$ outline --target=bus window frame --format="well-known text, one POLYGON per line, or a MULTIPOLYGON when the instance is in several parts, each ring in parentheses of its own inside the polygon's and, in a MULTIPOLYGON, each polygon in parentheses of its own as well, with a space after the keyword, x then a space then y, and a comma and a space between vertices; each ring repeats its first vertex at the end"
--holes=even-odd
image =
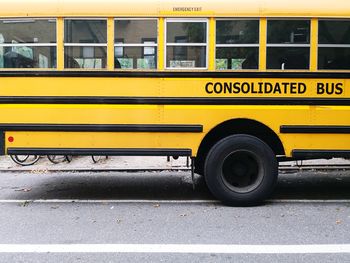
POLYGON ((266 46, 265 55, 266 53, 265 66, 267 71, 278 72, 285 71, 294 72, 292 71, 301 72, 311 72, 311 62, 312 64, 311 58, 312 60, 311 51, 311 46, 312 41, 311 26, 312 19, 307 17, 296 17, 298 18, 290 17, 267 17, 266 22, 266 46), (274 44, 268 43, 268 22, 275 20, 282 20, 287 21, 285 20, 296 21, 301 21, 305 20, 309 21, 310 26, 309 31, 309 43, 307 44, 274 44), (269 47, 279 47, 284 48, 289 47, 294 48, 292 47, 299 48, 297 47, 304 48, 306 47, 309 48, 309 65, 308 69, 269 69, 267 66, 267 51, 269 47))
POLYGON ((108 50, 108 18, 106 17, 64 17, 63 20, 63 69, 65 70, 86 71, 104 71, 108 70, 108 55, 109 57, 108 50), (65 24, 66 20, 79 20, 102 21, 100 20, 106 21, 106 43, 66 43, 65 34, 65 24), (70 68, 65 66, 65 57, 66 59, 65 47, 105 47, 106 49, 106 65, 105 67, 97 68, 70 68))
POLYGON ((117 71, 155 71, 159 70, 159 56, 158 52, 159 40, 160 33, 159 28, 159 18, 157 17, 114 17, 113 20, 114 24, 113 39, 113 59, 115 59, 115 48, 118 47, 122 47, 123 49, 123 54, 124 52, 124 47, 144 47, 142 48, 149 47, 154 47, 156 51, 156 68, 152 69, 139 69, 135 68, 131 69, 126 69, 116 68, 114 64, 114 70, 117 71), (118 20, 155 20, 157 24, 156 29, 156 43, 152 44, 138 43, 129 43, 116 44, 115 23, 118 20))
POLYGON ((45 20, 49 21, 50 20, 55 21, 55 28, 56 32, 55 37, 55 42, 53 43, 15 43, 17 44, 11 43, 0 43, 0 47, 56 47, 56 60, 55 67, 48 67, 42 68, 38 67, 32 68, 0 68, 0 71, 8 71, 6 70, 15 71, 53 71, 58 69, 58 51, 59 53, 58 46, 58 40, 59 36, 58 27, 58 17, 37 17, 39 18, 33 17, 10 17, 6 18, 1 18, 0 20, 2 21, 7 20, 12 21, 10 20, 17 21, 24 21, 35 20, 33 21, 41 20, 45 20))
POLYGON ((208 70, 209 60, 208 56, 209 54, 209 39, 210 41, 209 34, 209 28, 210 22, 209 24, 209 19, 208 17, 206 18, 165 18, 164 21, 164 33, 163 31, 164 37, 164 66, 165 70, 178 70, 182 71, 187 70, 195 71, 208 70), (167 42, 167 23, 170 22, 180 22, 178 23, 185 22, 193 23, 192 22, 202 23, 206 23, 206 39, 205 43, 186 43, 182 44, 176 43, 170 43, 170 45, 167 42), (206 63, 205 67, 187 67, 181 68, 183 67, 176 68, 167 66, 167 48, 168 46, 184 46, 205 47, 206 49, 206 53, 205 51, 206 56, 205 63, 206 63))
POLYGON ((317 71, 330 72, 349 72, 350 70, 350 69, 320 69, 319 66, 318 62, 319 60, 319 49, 322 48, 349 48, 350 50, 350 44, 320 44, 319 41, 319 22, 322 21, 345 21, 350 23, 350 17, 349 19, 341 18, 318 18, 317 20, 318 28, 317 37, 318 35, 317 44, 317 71))
POLYGON ((260 29, 261 19, 257 17, 228 17, 226 18, 216 18, 214 23, 215 29, 215 33, 213 41, 214 41, 215 45, 214 66, 215 71, 226 72, 226 71, 230 72, 243 71, 259 71, 260 59, 260 48, 261 44, 260 29), (218 20, 219 21, 236 21, 258 21, 258 43, 254 44, 251 43, 247 44, 217 44, 216 38, 217 34, 216 25, 218 20), (216 64, 217 54, 216 49, 219 48, 226 48, 224 47, 229 47, 233 48, 237 47, 247 47, 258 48, 258 64, 256 69, 229 69, 221 70, 216 68, 216 64))

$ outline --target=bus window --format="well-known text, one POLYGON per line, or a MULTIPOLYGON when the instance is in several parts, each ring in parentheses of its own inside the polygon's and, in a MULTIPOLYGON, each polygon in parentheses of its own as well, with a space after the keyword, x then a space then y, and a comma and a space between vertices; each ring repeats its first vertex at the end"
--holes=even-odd
POLYGON ((268 20, 267 27, 267 69, 309 69, 310 51, 310 20, 268 20))
POLYGON ((64 23, 65 57, 65 68, 74 68, 97 69, 101 69, 106 68, 107 54, 107 23, 106 19, 102 20, 67 19, 66 19, 64 23))
POLYGON ((116 19, 115 22, 115 63, 115 68, 126 69, 157 69, 157 19, 116 19))
POLYGON ((319 20, 319 29, 318 62, 318 69, 336 70, 345 69, 350 69, 350 21, 324 20, 319 20))
POLYGON ((5 20, 0 20, 0 68, 56 68, 56 20, 15 19, 7 19, 5 20))
POLYGON ((241 69, 258 69, 259 39, 259 20, 216 20, 216 70, 225 70, 230 69, 234 70, 241 69))
POLYGON ((184 20, 168 19, 166 23, 166 68, 207 68, 207 20, 184 20))

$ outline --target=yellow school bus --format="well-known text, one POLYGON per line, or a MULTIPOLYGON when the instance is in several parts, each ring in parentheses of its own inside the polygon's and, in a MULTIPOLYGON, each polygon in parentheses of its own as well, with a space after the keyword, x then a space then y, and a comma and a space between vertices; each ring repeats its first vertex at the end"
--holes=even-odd
POLYGON ((0 15, 0 148, 3 155, 25 155, 29 154, 187 156, 192 157, 194 171, 204 176, 207 184, 214 196, 230 205, 250 205, 266 199, 276 183, 279 160, 343 157, 350 158, 350 1, 289 0, 220 0, 184 1, 162 0, 103 0, 95 1, 73 0, 6 0, 1 2, 0 15))

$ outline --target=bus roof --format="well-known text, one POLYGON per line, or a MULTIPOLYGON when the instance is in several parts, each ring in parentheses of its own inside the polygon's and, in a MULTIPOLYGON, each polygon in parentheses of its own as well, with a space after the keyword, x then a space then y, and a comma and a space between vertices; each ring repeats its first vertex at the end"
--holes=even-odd
POLYGON ((29 0, 1 0, 0 17, 119 17, 154 17, 158 16, 163 17, 219 17, 313 17, 346 18, 350 18, 350 0, 242 0, 29 0))

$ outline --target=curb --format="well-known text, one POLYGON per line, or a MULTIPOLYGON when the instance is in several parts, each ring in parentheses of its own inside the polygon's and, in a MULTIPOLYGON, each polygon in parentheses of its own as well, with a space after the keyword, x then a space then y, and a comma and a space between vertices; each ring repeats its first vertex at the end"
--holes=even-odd
POLYGON ((148 168, 150 169, 145 168, 141 169, 141 168, 119 169, 52 169, 42 168, 39 168, 35 169, 7 169, 9 170, 4 169, 0 169, 0 173, 3 172, 28 172, 35 173, 56 172, 75 172, 79 173, 88 172, 96 172, 94 173, 101 172, 127 172, 131 173, 142 172, 147 172, 176 171, 191 171, 191 169, 189 168, 148 168))
MULTIPOLYGON (((63 169, 51 169, 44 167, 33 168, 31 169, 0 169, 0 173, 3 172, 8 172, 15 173, 13 172, 40 173, 44 173, 49 172, 56 173, 60 172, 65 173, 70 172, 83 173, 94 172, 92 173, 105 172, 125 172, 129 173, 146 172, 160 172, 164 171, 171 172, 191 172, 191 168, 184 167, 164 168, 118 168, 120 169, 112 168, 108 169, 104 168, 94 169, 79 168, 63 169)), ((321 166, 321 165, 299 166, 301 167, 295 166, 281 166, 277 169, 281 172, 285 172, 318 171, 350 171, 350 165, 345 164, 343 165, 327 165, 321 166)))

